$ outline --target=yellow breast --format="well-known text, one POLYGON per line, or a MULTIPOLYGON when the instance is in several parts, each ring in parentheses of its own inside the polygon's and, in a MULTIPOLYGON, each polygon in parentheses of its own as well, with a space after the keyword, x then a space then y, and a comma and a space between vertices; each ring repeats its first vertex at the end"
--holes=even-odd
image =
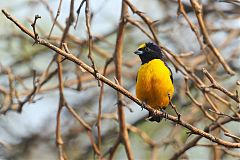
POLYGON ((138 72, 136 88, 136 96, 142 101, 146 103, 152 107, 156 109, 165 108, 169 103, 169 99, 168 95, 169 93, 171 99, 174 92, 174 87, 170 78, 171 74, 170 70, 166 67, 163 61, 159 59, 154 59, 149 62, 142 65, 141 66, 138 72))

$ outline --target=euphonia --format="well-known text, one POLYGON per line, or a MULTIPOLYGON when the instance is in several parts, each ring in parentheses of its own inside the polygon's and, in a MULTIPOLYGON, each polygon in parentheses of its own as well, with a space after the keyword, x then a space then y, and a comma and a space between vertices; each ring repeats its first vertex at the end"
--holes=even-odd
MULTIPOLYGON (((147 104, 151 107, 155 109, 159 109, 161 110, 166 108, 172 98, 174 91, 173 78, 171 69, 167 65, 164 60, 164 56, 161 50, 156 44, 149 42, 140 45, 137 51, 133 52, 138 55, 139 55, 140 58, 142 63, 138 71, 137 77, 136 88, 136 95, 142 102, 147 104)), ((157 117, 151 117, 151 115, 149 115, 150 117, 149 121, 155 121, 160 122, 161 118, 157 117)))

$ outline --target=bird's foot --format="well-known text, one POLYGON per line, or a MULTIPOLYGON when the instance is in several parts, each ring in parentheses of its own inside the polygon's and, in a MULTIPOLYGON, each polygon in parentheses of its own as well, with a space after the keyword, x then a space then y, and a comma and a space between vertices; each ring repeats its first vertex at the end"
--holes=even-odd
POLYGON ((147 119, 148 120, 153 122, 154 121, 159 123, 162 119, 163 118, 153 112, 149 112, 149 115, 147 119))
POLYGON ((162 112, 165 119, 165 122, 168 117, 168 114, 166 113, 165 108, 160 108, 161 113, 162 112))
POLYGON ((141 108, 143 110, 145 108, 146 102, 142 101, 141 108))

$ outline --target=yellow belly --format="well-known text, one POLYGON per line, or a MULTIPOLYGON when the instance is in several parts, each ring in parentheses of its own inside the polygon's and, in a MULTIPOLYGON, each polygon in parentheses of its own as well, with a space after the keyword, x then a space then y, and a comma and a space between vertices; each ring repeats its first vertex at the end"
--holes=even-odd
POLYGON ((158 59, 154 59, 149 62, 142 65, 141 66, 138 72, 136 88, 136 94, 137 98, 151 106, 153 108, 158 109, 167 107, 169 103, 169 99, 168 94, 170 95, 170 99, 172 98, 174 91, 174 87, 173 85, 170 77, 171 73, 162 60, 158 59))

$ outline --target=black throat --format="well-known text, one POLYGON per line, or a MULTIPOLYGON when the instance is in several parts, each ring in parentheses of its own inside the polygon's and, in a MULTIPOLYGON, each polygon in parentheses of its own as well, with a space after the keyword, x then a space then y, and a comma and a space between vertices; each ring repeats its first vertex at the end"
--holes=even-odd
POLYGON ((138 56, 140 57, 141 60, 142 64, 142 65, 149 62, 154 59, 162 59, 159 57, 155 56, 151 56, 143 54, 138 56))

